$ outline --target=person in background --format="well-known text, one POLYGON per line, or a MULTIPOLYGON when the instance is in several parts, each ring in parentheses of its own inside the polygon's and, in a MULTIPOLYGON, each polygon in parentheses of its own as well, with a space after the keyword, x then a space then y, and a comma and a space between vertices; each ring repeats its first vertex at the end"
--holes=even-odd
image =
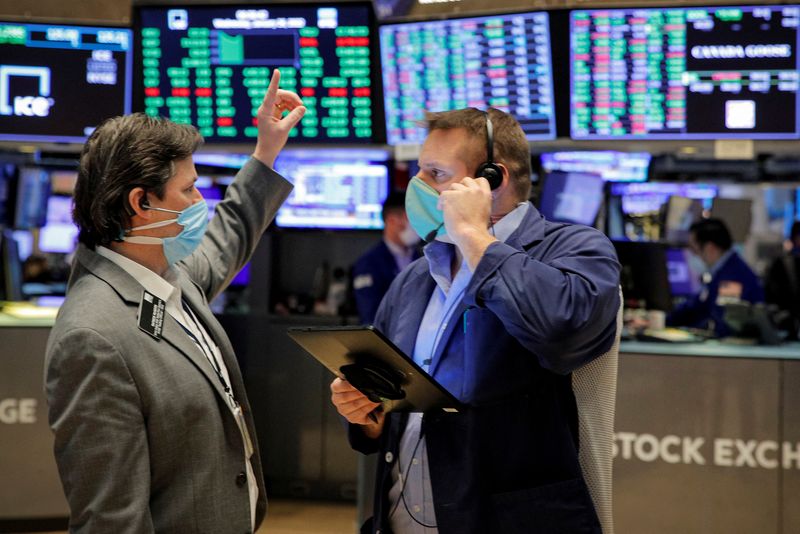
POLYGON ((305 110, 297 94, 277 89, 280 77, 276 69, 257 115, 258 131, 255 151, 233 181, 209 223, 207 205, 195 185, 197 175, 191 155, 203 140, 195 128, 139 114, 113 118, 100 125, 87 140, 80 159, 73 217, 79 229, 79 242, 66 296, 48 341, 45 366, 45 384, 57 466, 70 511, 69 531, 83 533, 253 533, 266 513, 266 498, 253 420, 240 371, 228 337, 209 309, 209 302, 224 289, 247 262, 268 225, 291 190, 291 184, 273 170, 273 162, 305 110))
POLYGON ((700 259, 707 270, 702 276, 702 288, 700 292, 689 299, 667 315, 666 322, 668 326, 683 326, 711 330, 718 337, 731 335, 731 328, 725 323, 723 305, 725 300, 759 303, 764 301, 764 290, 758 277, 734 249, 730 232, 722 220, 711 218, 697 221, 690 227, 688 247, 691 253, 700 259))
POLYGON ((492 107, 486 112, 473 108, 426 114, 429 133, 419 156, 420 173, 410 181, 405 205, 411 226, 426 243, 423 256, 395 277, 377 312, 374 326, 463 403, 458 412, 388 413, 339 377, 331 383, 332 402, 349 423, 350 444, 363 454, 378 453, 374 515, 361 532, 466 534, 580 532, 612 532, 610 490, 613 413, 620 312, 619 267, 613 245, 603 234, 588 226, 548 223, 529 201, 531 164, 529 144, 518 122, 510 115, 492 107), (596 365, 592 393, 585 396, 583 372, 596 365))
POLYGON ((791 227, 790 236, 790 248, 787 253, 773 261, 767 271, 765 279, 765 294, 766 302, 778 306, 779 314, 776 318, 777 326, 788 333, 790 339, 797 339, 800 334, 800 221, 795 221, 791 227))
POLYGON ((405 209, 405 192, 392 190, 384 201, 382 209, 382 217, 384 224, 382 240, 357 260, 352 271, 354 293, 360 321, 364 324, 371 324, 381 301, 395 277, 406 267, 421 255, 418 246, 420 239, 410 225, 405 209))

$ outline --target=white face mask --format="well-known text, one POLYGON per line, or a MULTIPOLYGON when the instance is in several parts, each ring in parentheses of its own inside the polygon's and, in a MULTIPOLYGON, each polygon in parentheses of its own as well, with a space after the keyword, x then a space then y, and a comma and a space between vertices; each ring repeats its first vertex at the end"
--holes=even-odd
POLYGON ((419 236, 413 228, 409 224, 400 232, 399 237, 404 246, 408 247, 412 247, 418 244, 420 240, 419 236))

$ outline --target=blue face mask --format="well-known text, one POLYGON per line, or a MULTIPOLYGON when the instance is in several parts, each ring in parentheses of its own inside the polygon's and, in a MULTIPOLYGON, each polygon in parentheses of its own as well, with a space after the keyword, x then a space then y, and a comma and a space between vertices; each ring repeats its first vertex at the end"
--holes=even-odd
POLYGON ((148 209, 178 214, 177 218, 132 228, 126 231, 153 229, 176 223, 184 228, 177 236, 163 238, 147 236, 124 236, 123 241, 139 244, 145 244, 162 245, 168 264, 172 265, 192 254, 200 244, 208 225, 208 209, 205 200, 201 200, 181 211, 155 207, 148 207, 148 209))
POLYGON ((419 236, 427 242, 446 234, 446 229, 444 225, 444 213, 437 208, 440 193, 416 175, 410 180, 405 197, 405 206, 410 225, 419 236))

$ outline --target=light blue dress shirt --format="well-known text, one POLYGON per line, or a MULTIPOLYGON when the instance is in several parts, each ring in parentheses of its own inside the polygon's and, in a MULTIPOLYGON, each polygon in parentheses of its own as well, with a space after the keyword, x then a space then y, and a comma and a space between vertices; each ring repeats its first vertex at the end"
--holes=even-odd
MULTIPOLYGON (((420 434, 423 413, 411 413, 400 443, 399 456, 392 470, 392 486, 389 492, 390 511, 389 521, 394 534, 430 533, 437 532, 425 439, 420 434)), ((438 241, 434 241, 425 246, 423 251, 429 265, 431 275, 436 283, 418 331, 413 354, 413 360, 428 372, 432 357, 450 320, 460 320, 451 315, 458 306, 472 277, 472 273, 460 252, 454 245, 438 241), (455 276, 450 276, 454 253, 459 266, 455 276)), ((490 229, 493 234, 502 243, 516 230, 531 206, 526 202, 520 204, 490 229)))

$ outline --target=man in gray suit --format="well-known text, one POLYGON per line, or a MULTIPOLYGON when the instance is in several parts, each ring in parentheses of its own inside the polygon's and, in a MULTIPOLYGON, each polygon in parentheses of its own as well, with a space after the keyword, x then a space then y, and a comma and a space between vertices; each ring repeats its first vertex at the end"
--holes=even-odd
POLYGON ((191 156, 202 140, 194 128, 137 114, 108 120, 91 135, 83 149, 75 195, 74 219, 80 230, 79 245, 65 301, 49 339, 45 369, 50 424, 55 434, 55 456, 70 510, 70 531, 89 533, 253 533, 266 513, 266 498, 252 416, 231 343, 207 306, 249 259, 262 234, 292 187, 271 168, 293 127, 306 112, 297 94, 277 89, 280 76, 276 70, 258 113, 258 137, 255 151, 230 186, 209 223, 205 201, 194 185, 197 176, 191 156))

